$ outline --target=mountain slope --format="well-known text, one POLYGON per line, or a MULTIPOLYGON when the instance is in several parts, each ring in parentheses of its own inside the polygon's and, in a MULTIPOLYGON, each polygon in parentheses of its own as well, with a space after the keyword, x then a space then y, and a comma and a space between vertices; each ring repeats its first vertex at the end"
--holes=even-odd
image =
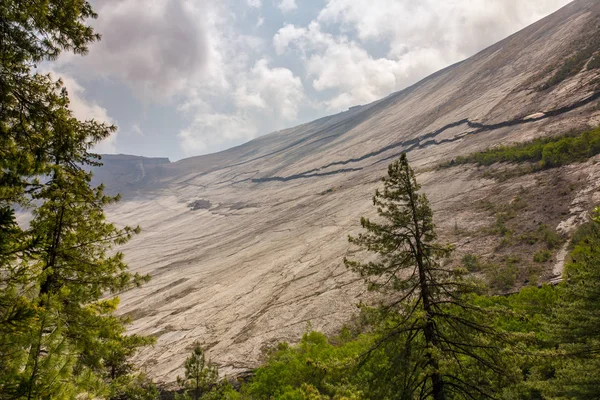
MULTIPOLYGON (((115 221, 141 225, 144 231, 124 248, 132 269, 152 274, 153 280, 144 287, 121 294, 121 312, 133 318, 132 331, 158 336, 157 346, 142 353, 140 361, 158 381, 172 383, 194 341, 204 342, 214 360, 228 373, 255 367, 267 348, 282 340, 297 340, 309 321, 315 329, 334 332, 357 310, 354 304, 365 296, 363 283, 343 266, 340 259, 350 250, 346 236, 358 230, 359 217, 373 213, 370 198, 389 161, 405 150, 433 206, 442 238, 457 244, 457 258, 472 251, 498 261, 516 250, 523 255, 521 271, 536 267, 536 279, 549 280, 559 274, 565 249, 554 253, 551 263, 539 266, 531 262, 529 254, 539 248, 515 243, 499 248, 500 238, 489 229, 496 219, 497 210, 519 206, 514 228, 526 233, 544 225, 566 237, 600 198, 595 194, 600 182, 598 159, 501 181, 492 180, 479 169, 468 166, 437 170, 438 163, 495 145, 588 128, 600 124, 598 81, 600 70, 586 67, 597 50, 600 5, 594 0, 578 0, 548 17, 467 60, 440 71, 413 86, 374 103, 263 137, 220 153, 163 164, 134 179, 126 200, 108 212, 115 221), (586 60, 573 72, 564 60, 586 60)), ((127 166, 111 167, 109 159, 106 166, 114 171, 130 171, 127 166)), ((530 278, 524 273, 518 273, 515 284, 530 278)), ((111 189, 111 173, 102 179, 111 189)))

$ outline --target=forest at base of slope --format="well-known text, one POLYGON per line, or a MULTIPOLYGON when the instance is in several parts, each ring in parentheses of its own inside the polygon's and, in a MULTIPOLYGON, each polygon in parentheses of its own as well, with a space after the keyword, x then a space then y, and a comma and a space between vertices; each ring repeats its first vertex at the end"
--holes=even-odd
MULTIPOLYGON (((504 296, 496 296, 483 293, 471 293, 468 297, 468 306, 483 309, 489 322, 501 336, 498 343, 487 343, 506 359, 504 364, 512 366, 503 374, 486 374, 479 370, 471 370, 465 358, 461 371, 463 380, 496 389, 487 396, 475 396, 471 398, 524 399, 592 399, 600 396, 600 314, 600 219, 596 217, 578 229, 572 239, 563 282, 559 284, 525 287, 515 294, 504 296)), ((215 381, 197 398, 238 399, 405 399, 422 398, 418 396, 401 396, 406 371, 395 357, 405 342, 400 338, 383 343, 392 336, 399 317, 382 308, 363 307, 356 319, 332 338, 310 329, 310 324, 297 346, 281 343, 271 351, 265 364, 256 370, 243 382, 215 381)))

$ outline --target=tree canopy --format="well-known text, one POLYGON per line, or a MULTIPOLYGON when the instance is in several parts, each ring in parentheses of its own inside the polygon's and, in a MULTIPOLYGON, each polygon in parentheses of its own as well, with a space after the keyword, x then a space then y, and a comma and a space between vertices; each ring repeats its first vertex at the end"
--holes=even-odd
POLYGON ((103 297, 142 283, 149 278, 128 272, 123 255, 113 247, 122 244, 140 230, 136 227, 118 227, 106 220, 103 208, 119 199, 104 194, 103 187, 92 188, 87 167, 100 165, 100 157, 93 153, 94 146, 114 132, 117 127, 96 121, 81 121, 74 117, 69 105, 68 94, 61 81, 37 72, 37 63, 57 58, 64 50, 85 55, 91 42, 101 39, 87 22, 96 16, 89 2, 81 0, 58 0, 36 1, 4 0, 0 10, 0 321, 0 398, 13 399, 70 399, 80 395, 120 398, 127 391, 133 368, 128 360, 138 347, 151 343, 151 339, 125 335, 124 320, 114 315, 119 299, 103 297), (30 217, 29 224, 16 224, 16 212, 30 217))

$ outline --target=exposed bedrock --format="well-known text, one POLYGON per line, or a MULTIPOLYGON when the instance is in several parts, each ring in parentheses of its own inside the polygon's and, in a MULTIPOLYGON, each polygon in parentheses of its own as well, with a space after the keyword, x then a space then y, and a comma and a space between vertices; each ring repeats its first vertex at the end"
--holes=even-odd
MULTIPOLYGON (((283 340, 297 341, 307 326, 332 334, 357 311, 355 304, 366 296, 364 284, 343 266, 342 259, 351 250, 346 237, 358 231, 360 216, 373 215, 371 197, 389 161, 405 150, 432 204, 441 239, 457 244, 457 257, 470 252, 497 259, 515 249, 499 247, 499 238, 488 232, 495 220, 494 209, 520 201, 520 217, 513 227, 527 234, 543 224, 565 238, 585 219, 587 210, 599 202, 600 170, 597 159, 499 181, 486 176, 484 169, 469 165, 437 170, 438 164, 488 147, 600 126, 598 70, 585 68, 548 88, 541 90, 579 43, 586 43, 600 15, 600 3, 590 0, 580 0, 474 56, 385 99, 303 125, 270 134, 227 151, 152 167, 105 162, 110 173, 100 176, 110 189, 126 188, 125 200, 109 210, 110 218, 120 223, 139 224, 144 231, 123 248, 132 269, 153 275, 148 285, 121 294, 120 312, 134 318, 130 331, 157 336, 157 346, 143 351, 138 360, 160 382, 173 382, 194 342, 202 341, 225 373, 235 373, 259 365, 266 349, 283 340)), ((539 266, 538 279, 549 281, 560 271, 563 254, 558 250, 551 261, 539 266)), ((517 247, 524 265, 530 262, 530 247, 517 247)))

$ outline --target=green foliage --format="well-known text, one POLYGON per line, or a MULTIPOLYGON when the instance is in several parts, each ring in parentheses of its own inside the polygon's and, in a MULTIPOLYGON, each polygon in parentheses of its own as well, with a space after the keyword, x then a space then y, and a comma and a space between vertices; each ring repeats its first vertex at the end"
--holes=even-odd
MULTIPOLYGON (((446 367, 461 373, 456 377, 487 391, 488 398, 507 399, 564 399, 585 400, 599 397, 597 382, 600 378, 600 319, 598 309, 600 296, 600 210, 594 214, 594 221, 576 231, 564 282, 557 286, 526 287, 509 296, 493 296, 470 294, 463 304, 467 309, 486 310, 485 323, 498 332, 504 332, 502 342, 488 342, 500 355, 512 363, 502 374, 488 373, 487 369, 469 362, 470 358, 463 354, 457 356, 461 366, 440 364, 440 371, 447 372, 446 367)), ((238 399, 353 399, 432 398, 430 394, 405 395, 409 371, 420 366, 422 354, 413 352, 424 340, 409 342, 414 350, 407 352, 407 340, 400 332, 406 325, 405 312, 396 313, 389 307, 383 309, 362 309, 360 329, 344 329, 340 335, 329 340, 324 335, 314 332, 307 332, 297 346, 280 344, 263 367, 259 368, 249 383, 242 388, 238 399)), ((463 265, 486 271, 492 266, 481 262, 478 256, 469 253, 463 259, 463 265)), ((515 266, 520 260, 515 257, 508 257, 501 261, 506 266, 515 266)), ((482 344, 482 336, 475 341, 466 337, 471 350, 482 344)), ((453 399, 471 398, 456 393, 446 397, 453 399)), ((472 398, 483 399, 486 395, 474 394, 472 398)), ((440 361, 445 360, 439 351, 440 361)), ((459 310, 452 311, 462 316, 459 310)))
POLYGON ((566 59, 549 80, 538 88, 540 90, 546 90, 555 86, 562 82, 568 78, 573 76, 582 71, 591 54, 589 51, 581 51, 566 59))
POLYGON ((556 69, 551 77, 543 84, 538 87, 538 91, 546 90, 555 86, 567 79, 578 74, 587 66, 586 70, 592 70, 600 67, 600 63, 597 52, 600 48, 600 35, 597 34, 598 27, 589 25, 588 28, 593 34, 583 42, 578 42, 573 45, 576 50, 574 54, 564 60, 560 66, 556 69))
POLYGON ((525 242, 530 245, 534 245, 538 243, 544 243, 547 250, 554 250, 561 246, 564 241, 563 237, 556 232, 556 230, 552 229, 546 224, 540 224, 535 231, 528 232, 518 235, 518 240, 525 242))
POLYGON ((551 229, 545 224, 541 224, 538 228, 537 232, 539 237, 546 245, 549 250, 557 249, 564 241, 564 240, 555 230, 551 229))
POLYGON ((113 400, 155 400, 159 398, 159 392, 156 386, 148 379, 143 375, 139 374, 137 375, 123 375, 113 380, 110 386, 110 391, 107 397, 113 400))
POLYGON ((184 365, 185 373, 183 378, 177 376, 177 381, 183 391, 183 395, 177 395, 176 398, 181 400, 192 399, 196 400, 201 399, 218 398, 217 393, 221 387, 218 380, 218 369, 216 365, 206 360, 204 351, 200 345, 196 344, 192 353, 186 360, 184 365))
POLYGON ((451 162, 440 166, 446 168, 454 165, 467 164, 471 163, 483 166, 488 166, 499 162, 522 163, 526 162, 533 163, 529 169, 522 171, 528 173, 572 163, 584 161, 589 158, 600 153, 600 127, 596 129, 584 132, 578 135, 569 134, 560 136, 536 139, 526 142, 503 146, 499 146, 480 152, 458 157, 451 162))
MULTIPOLYGON (((72 119, 68 110, 68 99, 60 81, 55 83, 49 76, 35 73, 36 64, 42 61, 56 58, 64 50, 82 54, 86 53, 88 44, 100 38, 85 21, 95 16, 88 1, 78 0, 33 2, 16 0, 4 0, 0 9, 0 42, 2 46, 1 70, 0 109, 0 200, 7 201, 18 199, 29 188, 37 183, 37 177, 50 173, 50 154, 46 150, 54 147, 63 136, 61 131, 65 129, 78 130, 80 134, 87 135, 88 142, 70 143, 78 146, 81 155, 94 143, 106 137, 115 128, 97 123, 81 123, 72 119)), ((73 162, 81 161, 76 158, 73 162)))
POLYGON ((600 382, 600 314, 597 309, 600 302, 600 242, 600 229, 596 220, 592 220, 589 224, 581 228, 575 236, 574 244, 564 271, 563 281, 557 289, 557 298, 551 314, 546 320, 542 329, 550 340, 552 347, 548 346, 543 352, 546 357, 550 356, 550 362, 545 362, 552 373, 547 375, 539 374, 538 379, 534 384, 548 398, 590 399, 600 397, 598 382, 600 382))
POLYGON ((589 62, 587 68, 588 70, 599 69, 600 67, 600 54, 597 53, 589 62))
POLYGON ((600 62, 598 59, 598 50, 600 50, 600 35, 598 35, 598 20, 590 20, 583 29, 583 32, 589 33, 588 35, 580 38, 571 44, 569 48, 572 49, 572 54, 568 57, 562 59, 560 65, 551 67, 544 71, 544 75, 551 74, 550 78, 536 89, 540 91, 549 89, 559 84, 569 78, 576 75, 585 69, 590 70, 596 69, 600 67, 600 62))
MULTIPOLYGON (((584 224, 579 227, 572 236, 571 241, 568 248, 572 251, 576 246, 584 245, 591 240, 589 239, 600 236, 600 224, 596 223, 600 221, 591 220, 584 224)), ((593 215, 597 215, 596 213, 593 215)))
POLYGON ((509 257, 498 264, 486 264, 484 268, 486 279, 490 287, 494 290, 504 292, 513 288, 517 281, 518 276, 520 259, 511 257, 509 257))
POLYGON ((514 232, 506 226, 506 223, 515 217, 515 213, 504 212, 500 212, 496 214, 496 219, 494 227, 492 232, 502 236, 508 237, 512 236, 514 232))
POLYGON ((466 254, 462 259, 462 265, 470 272, 477 272, 481 271, 482 267, 482 265, 480 259, 477 255, 471 254, 466 254))
POLYGON ((492 210, 496 218, 493 224, 487 232, 500 236, 501 240, 496 250, 502 249, 511 246, 520 242, 524 242, 530 245, 534 245, 538 243, 543 243, 548 250, 556 250, 564 241, 563 237, 547 225, 542 223, 538 225, 536 230, 525 232, 517 235, 515 231, 517 225, 513 221, 519 216, 518 212, 526 207, 526 202, 519 196, 508 204, 500 205, 495 205, 489 202, 483 204, 486 210, 492 210))
POLYGON ((500 336, 484 322, 485 311, 468 303, 469 296, 479 289, 476 283, 466 278, 464 270, 444 267, 440 261, 450 254, 451 248, 437 243, 431 210, 426 196, 418 193, 420 188, 404 153, 400 159, 389 166, 382 191, 377 190, 373 198, 379 217, 378 222, 362 217, 361 224, 366 231, 357 237, 350 237, 350 242, 378 255, 376 259, 365 263, 344 259, 345 264, 365 278, 370 288, 390 294, 392 298, 387 308, 396 312, 393 323, 383 329, 382 338, 373 349, 383 349, 391 358, 388 371, 379 373, 373 378, 394 376, 396 386, 394 390, 400 398, 427 397, 438 399, 455 396, 459 397, 486 396, 495 389, 488 379, 489 375, 502 374, 508 382, 514 376, 498 348, 500 336))
MULTIPOLYGON (((491 296, 472 294, 465 299, 464 307, 485 310, 485 322, 497 332, 504 332, 502 341, 498 343, 487 343, 512 364, 502 374, 490 373, 485 368, 472 364, 465 355, 459 355, 460 366, 440 364, 441 371, 448 367, 461 372, 457 377, 486 390, 490 398, 507 399, 564 399, 585 400, 599 397, 598 388, 600 365, 600 319, 598 309, 600 302, 600 221, 594 221, 576 231, 573 248, 566 270, 565 282, 557 286, 526 287, 509 296, 491 296)), ((249 383, 241 389, 240 399, 353 399, 432 398, 428 395, 403 396, 410 370, 419 367, 422 354, 413 352, 423 343, 410 341, 413 351, 406 352, 407 339, 398 332, 406 326, 405 313, 395 313, 390 307, 383 309, 363 309, 360 320, 362 329, 344 329, 340 335, 329 340, 322 334, 311 332, 305 334, 298 346, 280 344, 263 367, 259 368, 249 383)), ((463 264, 486 271, 492 266, 481 262, 478 256, 470 254, 463 258, 463 264)), ((501 260, 504 265, 513 266, 520 261, 515 256, 501 260)), ((467 337, 471 350, 482 344, 482 336, 476 342, 467 337)), ((446 398, 458 399, 469 398, 454 393, 446 398)), ((483 395, 474 394, 474 398, 488 398, 483 395)), ((593 217, 600 220, 600 209, 593 217)))
POLYGON ((547 250, 540 250, 535 253, 533 257, 533 261, 539 263, 543 263, 547 262, 552 259, 552 252, 551 252, 547 250))
POLYGON ((482 303, 488 306, 494 305, 503 311, 490 315, 495 318, 493 323, 501 330, 510 332, 528 334, 535 333, 535 339, 543 343, 550 343, 549 335, 544 335, 544 328, 548 318, 552 315, 552 311, 557 304, 559 292, 554 286, 545 285, 540 287, 526 287, 522 289, 517 293, 509 296, 479 296, 474 300, 476 304, 482 303))
POLYGON ((373 340, 371 335, 361 335, 356 340, 345 341, 340 337, 335 340, 341 343, 336 346, 332 344, 323 334, 315 332, 307 332, 297 346, 290 346, 284 343, 279 345, 277 349, 271 354, 265 366, 257 370, 252 380, 242 392, 251 397, 259 399, 264 398, 298 399, 317 398, 338 398, 357 399, 362 398, 362 393, 355 386, 360 379, 360 373, 357 369, 357 362, 361 354, 367 351, 373 340))
MULTIPOLYGON (((555 331, 558 338, 567 340, 571 342, 583 342, 593 338, 600 338, 600 316, 597 312, 600 296, 600 236, 597 229, 589 230, 588 236, 577 244, 569 255, 569 260, 564 269, 564 282, 561 293, 560 310, 557 314, 555 331)), ((596 221, 591 223, 598 224, 596 221)))
POLYGON ((90 151, 94 146, 115 131, 116 127, 92 121, 78 121, 72 114, 67 93, 60 81, 55 81, 49 76, 36 73, 37 63, 56 58, 64 50, 84 55, 88 45, 100 38, 86 22, 95 16, 89 3, 83 0, 50 0, 37 2, 14 0, 5 0, 0 8, 0 41, 2 48, 0 77, 0 322, 0 399, 38 398, 69 399, 81 397, 121 398, 144 378, 137 376, 129 359, 140 347, 151 343, 147 338, 126 335, 123 320, 114 315, 119 298, 108 299, 103 296, 143 283, 147 277, 129 273, 122 254, 113 248, 130 239, 140 229, 131 227, 118 228, 104 219, 103 207, 119 199, 103 194, 103 188, 90 188, 91 175, 82 168, 99 165, 99 157, 90 151), (31 214, 33 218, 27 230, 15 224, 15 207, 31 214))

